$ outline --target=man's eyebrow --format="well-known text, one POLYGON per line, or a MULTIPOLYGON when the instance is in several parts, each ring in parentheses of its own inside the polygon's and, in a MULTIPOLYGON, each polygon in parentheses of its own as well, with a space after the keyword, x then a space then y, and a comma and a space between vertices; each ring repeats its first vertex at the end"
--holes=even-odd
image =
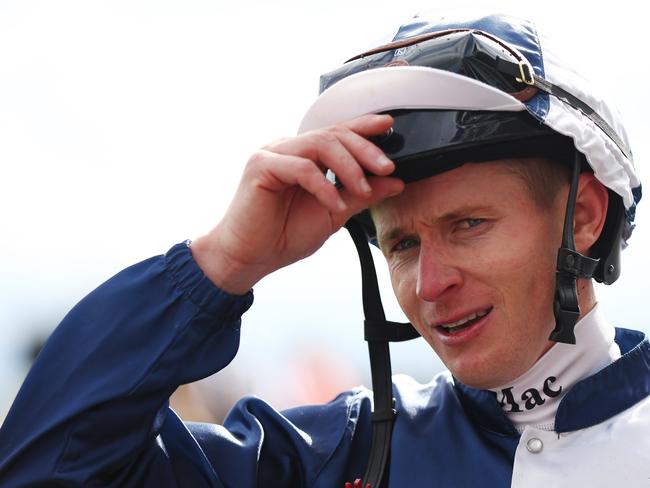
POLYGON ((452 211, 445 213, 436 219, 447 222, 466 218, 470 216, 478 216, 484 212, 490 207, 486 204, 481 204, 479 205, 468 205, 463 207, 457 208, 452 211))

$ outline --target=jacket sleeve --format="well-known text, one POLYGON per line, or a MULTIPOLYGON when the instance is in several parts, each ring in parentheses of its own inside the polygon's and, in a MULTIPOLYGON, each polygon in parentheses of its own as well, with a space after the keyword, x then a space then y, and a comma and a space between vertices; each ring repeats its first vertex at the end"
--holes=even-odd
POLYGON ((223 426, 204 424, 184 424, 168 407, 168 398, 178 385, 201 379, 225 367, 237 352, 241 316, 252 304, 252 293, 242 296, 229 295, 213 285, 196 265, 186 244, 175 245, 166 255, 152 258, 122 271, 84 298, 63 320, 35 361, 0 431, 0 487, 38 486, 183 487, 342 486, 345 477, 363 468, 370 435, 370 400, 364 389, 344 393, 328 405, 299 408, 280 413, 256 397, 239 401, 223 426))
MULTIPOLYGON (((164 444, 157 435, 172 412, 167 409, 168 398, 177 386, 208 376, 226 366, 233 359, 238 347, 241 314, 252 304, 252 291, 243 296, 231 296, 215 287, 203 274, 194 261, 186 244, 175 245, 166 255, 152 258, 124 270, 93 291, 71 310, 51 336, 29 373, 0 431, 0 486, 30 486, 44 481, 83 486, 126 485, 142 486, 137 480, 147 468, 154 466, 162 479, 171 473, 164 444)), ((157 486, 174 486, 170 481, 157 486)))

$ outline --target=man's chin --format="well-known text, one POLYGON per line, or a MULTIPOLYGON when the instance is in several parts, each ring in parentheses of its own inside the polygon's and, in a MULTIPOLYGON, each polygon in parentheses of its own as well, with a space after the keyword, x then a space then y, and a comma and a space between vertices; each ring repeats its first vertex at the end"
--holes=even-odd
POLYGON ((486 365, 478 364, 466 367, 448 367, 454 378, 467 386, 478 389, 494 389, 510 382, 517 377, 512 375, 514 369, 508 368, 500 368, 497 370, 486 365))
POLYGON ((467 377, 465 376, 456 375, 452 373, 452 374, 456 381, 458 381, 466 386, 477 389, 483 389, 485 390, 495 388, 503 384, 504 383, 499 383, 489 379, 483 378, 476 378, 472 376, 467 377))

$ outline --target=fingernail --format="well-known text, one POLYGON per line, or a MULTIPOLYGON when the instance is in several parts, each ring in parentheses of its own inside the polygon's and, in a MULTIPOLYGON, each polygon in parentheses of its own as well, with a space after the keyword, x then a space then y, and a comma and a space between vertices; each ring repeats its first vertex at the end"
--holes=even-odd
POLYGON ((347 210, 347 206, 345 202, 341 199, 339 199, 339 200, 337 203, 338 210, 341 212, 343 212, 347 210))
POLYGON ((372 190, 368 182, 365 178, 362 178, 359 182, 359 189, 364 193, 368 194, 372 192, 372 190))
POLYGON ((377 165, 383 168, 393 167, 393 162, 386 156, 383 154, 378 157, 376 161, 377 165))

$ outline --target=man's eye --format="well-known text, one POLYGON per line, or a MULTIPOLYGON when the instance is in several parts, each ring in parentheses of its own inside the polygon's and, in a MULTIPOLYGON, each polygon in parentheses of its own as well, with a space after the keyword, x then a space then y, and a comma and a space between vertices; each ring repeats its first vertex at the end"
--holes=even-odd
POLYGON ((404 251, 413 247, 416 247, 419 243, 420 242, 416 239, 412 238, 407 238, 401 240, 394 245, 392 249, 393 252, 397 252, 404 251))
POLYGON ((467 218, 469 219, 464 219, 460 221, 459 226, 463 229, 467 230, 476 227, 484 222, 485 220, 481 218, 467 218))

